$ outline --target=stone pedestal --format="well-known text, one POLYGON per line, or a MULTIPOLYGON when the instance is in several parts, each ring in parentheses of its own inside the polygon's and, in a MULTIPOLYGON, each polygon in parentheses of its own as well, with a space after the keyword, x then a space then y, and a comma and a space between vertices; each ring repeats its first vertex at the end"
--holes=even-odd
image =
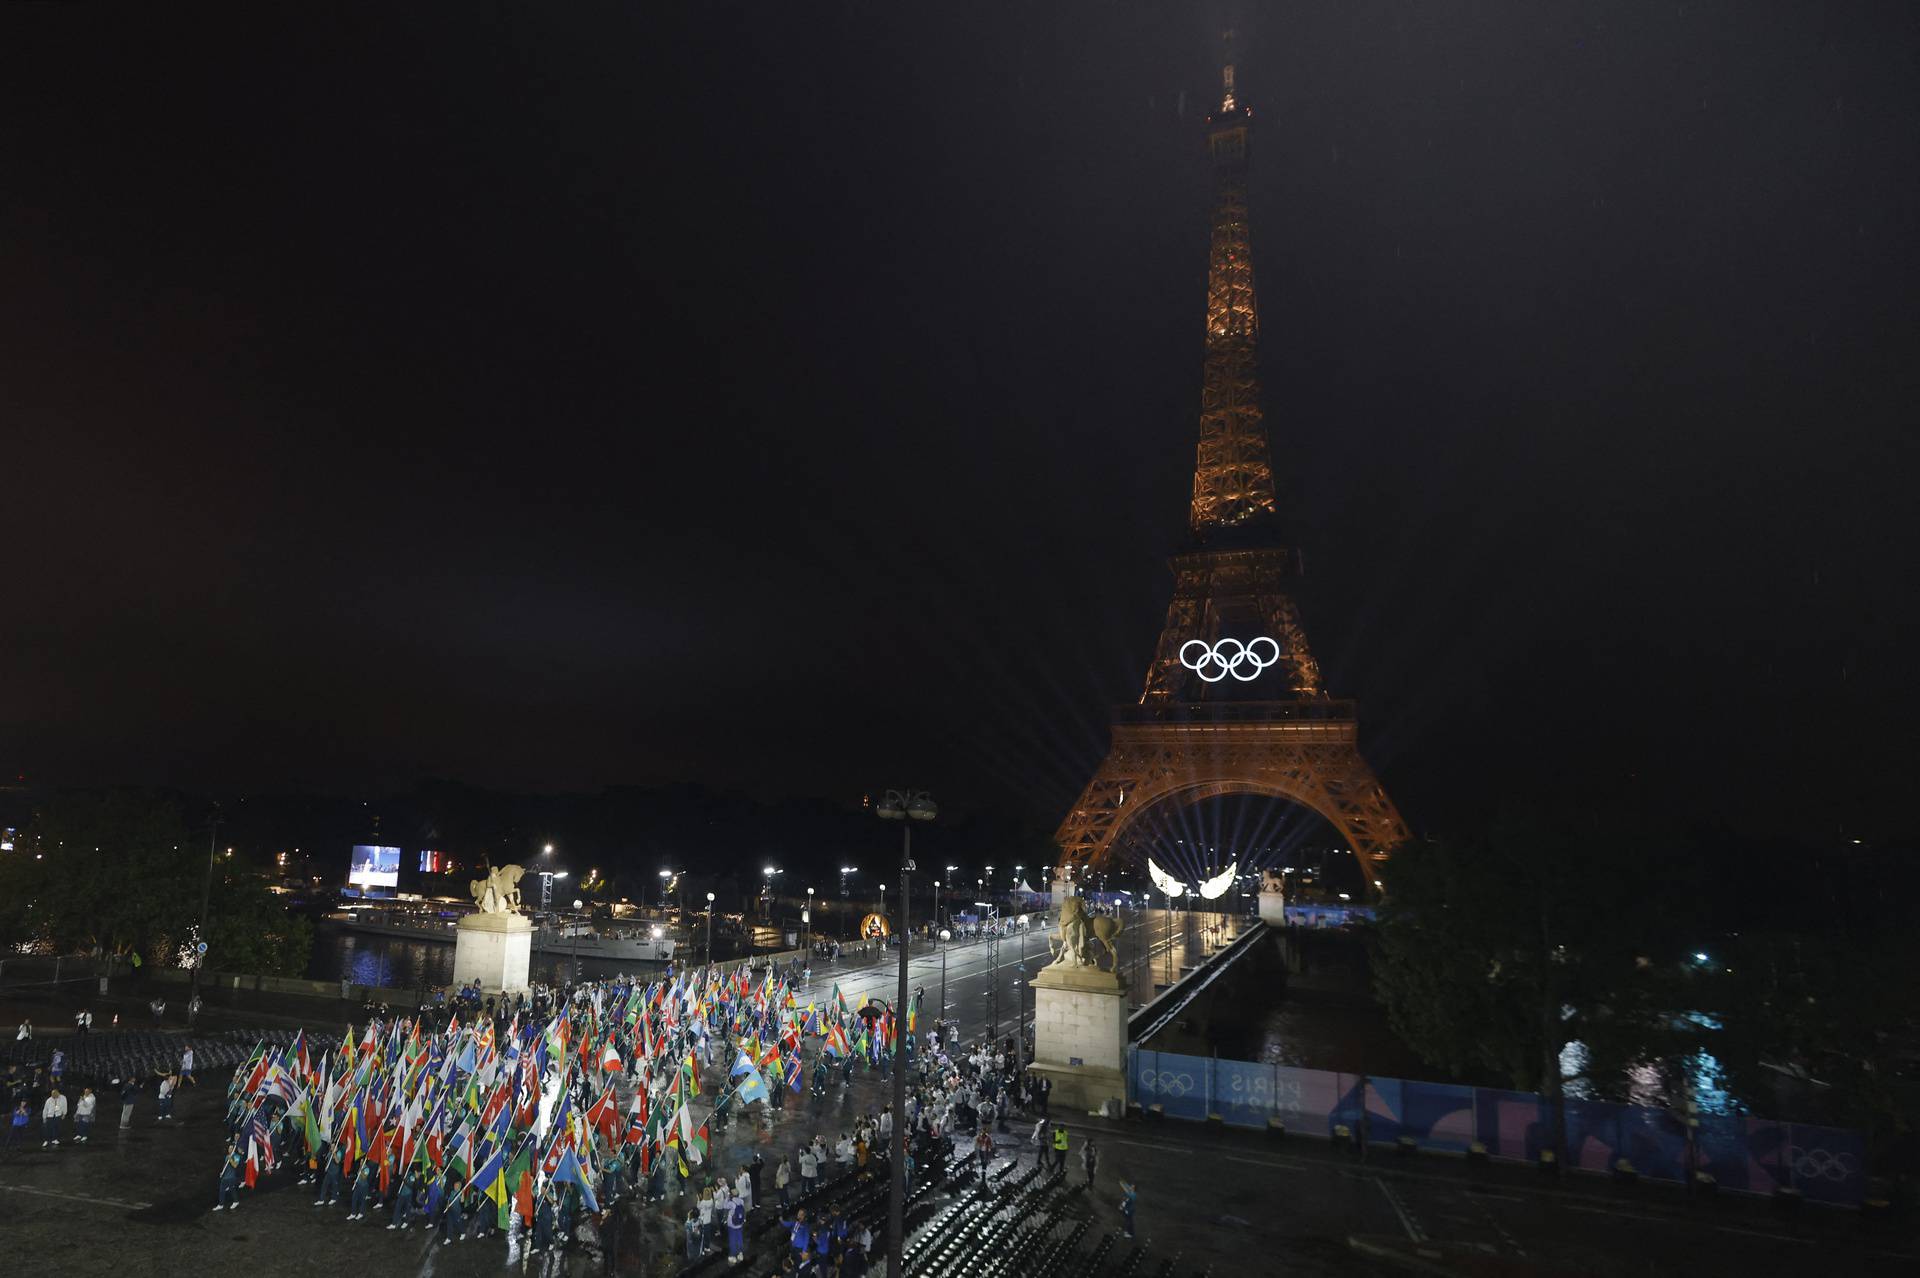
POLYGON ((1056 962, 1037 973, 1030 983, 1035 992, 1035 1056, 1030 1069, 1051 1079, 1054 1090, 1050 1103, 1071 1109, 1096 1112, 1115 1099, 1124 1107, 1126 1092, 1125 1072, 1128 1012, 1126 987, 1116 974, 1093 967, 1066 966, 1056 962))
POLYGON ((1263 873, 1258 900, 1259 918, 1271 928, 1282 928, 1285 924, 1284 911, 1285 905, 1284 880, 1280 874, 1268 870, 1263 873))
POLYGON ((525 991, 528 987, 532 932, 531 920, 517 913, 475 913, 462 918, 457 927, 454 979, 456 985, 468 984, 477 979, 486 993, 525 991))

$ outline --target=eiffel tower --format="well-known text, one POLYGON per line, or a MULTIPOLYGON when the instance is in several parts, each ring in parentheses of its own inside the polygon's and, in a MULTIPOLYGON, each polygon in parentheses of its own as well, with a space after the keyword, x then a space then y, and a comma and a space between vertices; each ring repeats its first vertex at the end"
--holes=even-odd
POLYGON ((1227 63, 1221 107, 1208 121, 1207 143, 1217 182, 1210 245, 1202 399, 1188 545, 1171 559, 1175 590, 1138 704, 1117 710, 1108 755, 1056 833, 1064 867, 1102 870, 1130 825, 1157 805, 1183 806, 1228 794, 1279 796, 1317 812, 1340 833, 1359 862, 1366 883, 1378 888, 1380 863, 1408 836, 1408 829, 1359 750, 1355 705, 1326 694, 1292 595, 1304 563, 1282 527, 1263 417, 1256 358, 1258 319, 1250 246, 1247 181, 1252 113, 1236 98, 1233 64, 1227 63))

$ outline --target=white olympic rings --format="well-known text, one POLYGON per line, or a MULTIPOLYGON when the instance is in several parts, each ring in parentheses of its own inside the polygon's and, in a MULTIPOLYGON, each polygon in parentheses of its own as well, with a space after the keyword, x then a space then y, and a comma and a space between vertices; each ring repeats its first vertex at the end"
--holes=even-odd
POLYGON ((1858 1174, 1859 1164, 1852 1154, 1844 1152, 1836 1154, 1819 1147, 1807 1148, 1792 1145, 1788 1150, 1794 1174, 1807 1179, 1822 1179, 1844 1182, 1858 1174))
POLYGON ((1197 673, 1204 682, 1217 683, 1230 674, 1238 681, 1249 682, 1280 659, 1280 646, 1274 638, 1262 636, 1246 642, 1231 638, 1222 638, 1213 643, 1198 639, 1189 640, 1178 650, 1181 665, 1197 673), (1261 652, 1261 645, 1266 645, 1267 654, 1261 652), (1245 674, 1241 670, 1250 667, 1245 674))
POLYGON ((1194 1079, 1191 1074, 1168 1071, 1145 1070, 1139 1079, 1145 1091, 1176 1096, 1184 1096, 1191 1092, 1194 1086, 1194 1079))

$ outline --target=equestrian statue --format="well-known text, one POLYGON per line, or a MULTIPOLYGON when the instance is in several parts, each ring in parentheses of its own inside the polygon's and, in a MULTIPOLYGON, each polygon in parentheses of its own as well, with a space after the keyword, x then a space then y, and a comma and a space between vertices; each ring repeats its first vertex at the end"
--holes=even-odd
POLYGON ((510 864, 494 867, 489 864, 485 879, 470 881, 470 891, 481 914, 517 913, 521 904, 521 897, 518 884, 524 873, 523 866, 510 864))
POLYGON ((1114 916, 1091 914, 1082 896, 1072 895, 1062 899, 1058 930, 1059 944, 1049 937, 1049 947, 1056 965, 1100 968, 1099 952, 1095 947, 1096 941, 1113 960, 1113 968, 1118 968, 1118 954, 1112 940, 1124 929, 1121 920, 1114 916))

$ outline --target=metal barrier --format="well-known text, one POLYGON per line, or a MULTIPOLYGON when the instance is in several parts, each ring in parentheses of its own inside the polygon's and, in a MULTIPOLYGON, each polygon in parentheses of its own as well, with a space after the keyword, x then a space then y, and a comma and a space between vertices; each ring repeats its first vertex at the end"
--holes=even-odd
MULTIPOLYGON (((1129 1099, 1174 1118, 1265 1128, 1276 1119, 1289 1131, 1332 1138, 1336 1127, 1365 1132, 1368 1142, 1392 1145, 1407 1137, 1419 1148, 1461 1154, 1477 1143, 1492 1157, 1533 1162, 1554 1145, 1554 1105, 1537 1094, 1173 1054, 1129 1047, 1129 1099)), ((1866 1154, 1862 1135, 1851 1130, 1733 1115, 1699 1115, 1690 1144, 1685 1118, 1663 1108, 1569 1098, 1562 1102, 1566 1164, 1577 1169, 1607 1173, 1625 1158, 1640 1176, 1684 1182, 1690 1168, 1711 1175, 1720 1189, 1765 1194, 1789 1188, 1811 1201, 1858 1206, 1867 1189, 1866 1154)))

